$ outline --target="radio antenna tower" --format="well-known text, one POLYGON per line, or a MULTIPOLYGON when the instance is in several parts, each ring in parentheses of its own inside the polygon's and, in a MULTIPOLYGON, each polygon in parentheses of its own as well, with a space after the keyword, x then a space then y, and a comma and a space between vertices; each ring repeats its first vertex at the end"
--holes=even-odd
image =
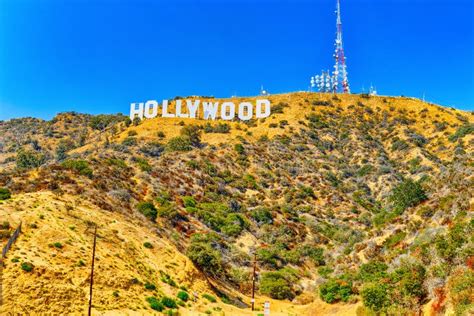
POLYGON ((336 38, 335 47, 336 47, 334 56, 335 58, 335 63, 333 75, 334 77, 334 93, 350 93, 347 69, 346 68, 346 58, 344 52, 343 46, 342 27, 341 15, 340 4, 340 0, 337 0, 337 12, 336 10, 337 18, 337 34, 336 38))

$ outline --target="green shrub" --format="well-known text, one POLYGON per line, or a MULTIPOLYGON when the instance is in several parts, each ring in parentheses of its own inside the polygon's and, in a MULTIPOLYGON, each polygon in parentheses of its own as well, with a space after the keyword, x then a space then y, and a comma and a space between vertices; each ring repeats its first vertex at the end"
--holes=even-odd
POLYGON ((0 200, 6 200, 10 198, 11 196, 11 195, 10 191, 6 188, 0 188, 0 200))
POLYGON ((145 289, 153 291, 156 290, 156 285, 148 282, 146 282, 144 286, 145 288, 145 289))
POLYGON ((324 265, 325 264, 324 255, 324 251, 322 248, 310 246, 311 245, 304 245, 298 249, 301 255, 309 258, 313 261, 315 265, 320 266, 324 265))
POLYGON ((24 262, 21 264, 21 268, 23 271, 30 272, 33 270, 34 266, 32 263, 26 262, 24 262))
POLYGON ((88 162, 84 160, 66 160, 61 164, 63 168, 67 169, 72 170, 80 174, 88 177, 92 177, 93 176, 93 172, 91 168, 89 166, 88 162))
POLYGON ((386 285, 374 283, 364 287, 361 292, 361 294, 364 306, 365 306, 372 310, 372 311, 379 312, 383 310, 390 305, 390 298, 387 292, 386 285))
POLYGON ((165 148, 169 151, 190 151, 192 148, 190 140, 186 138, 177 136, 179 137, 177 137, 171 138, 165 148))
POLYGON ((390 200, 394 205, 397 210, 402 212, 409 207, 413 207, 426 200, 427 197, 420 183, 414 181, 410 179, 405 179, 393 189, 391 193, 390 200))
POLYGON ((213 303, 217 302, 217 299, 213 296, 209 294, 206 293, 202 295, 202 297, 213 303))
POLYGON ((260 291, 262 294, 269 295, 271 298, 283 300, 284 299, 293 299, 295 296, 292 286, 292 278, 279 271, 274 272, 266 272, 262 274, 260 282, 260 291))
POLYGON ((467 241, 466 237, 467 233, 463 224, 457 223, 451 227, 446 235, 438 235, 435 239, 435 247, 437 251, 438 255, 446 260, 451 261, 455 259, 459 253, 458 249, 467 241))
POLYGON ((426 274, 426 270, 422 265, 417 263, 403 261, 399 268, 394 271, 391 275, 391 282, 396 284, 395 291, 399 292, 403 296, 415 297, 419 300, 422 300, 426 295, 426 291, 424 287, 424 282, 426 274))
POLYGON ((201 138, 200 140, 201 135, 201 131, 199 127, 195 125, 187 125, 189 126, 184 126, 180 131, 180 135, 184 138, 188 140, 191 146, 195 147, 199 147, 201 144, 201 138))
POLYGON ((45 163, 46 159, 45 155, 34 151, 26 150, 22 149, 18 151, 16 158, 16 164, 19 169, 28 169, 37 168, 41 166, 41 165, 45 163))
POLYGON ((153 203, 149 202, 139 202, 137 205, 137 210, 155 223, 157 216, 157 211, 153 203))
POLYGON ((177 297, 181 300, 185 302, 188 301, 189 297, 189 294, 187 292, 183 291, 179 291, 177 294, 177 297))
POLYGON ((187 250, 186 254, 190 259, 195 264, 202 270, 207 273, 213 275, 218 275, 222 270, 222 259, 220 251, 214 249, 212 244, 215 242, 216 236, 217 235, 209 234, 207 236, 199 234, 195 234, 191 239, 191 243, 187 250))
POLYGON ((369 262, 361 265, 359 269, 359 277, 362 281, 366 282, 375 281, 381 280, 380 279, 388 276, 386 272, 388 268, 388 267, 385 263, 377 261, 371 261, 369 262))
POLYGON ((352 282, 344 280, 338 279, 331 279, 326 282, 320 285, 319 289, 319 293, 322 300, 328 303, 334 303, 338 301, 342 301, 347 302, 352 294, 352 282))
POLYGON ((250 214, 250 217, 255 220, 255 222, 259 225, 267 224, 271 224, 273 222, 273 218, 272 214, 269 209, 262 207, 254 209, 250 214))
POLYGON ((322 266, 318 268, 318 271, 319 275, 320 275, 325 278, 328 278, 329 276, 333 271, 334 270, 326 266, 322 266))
POLYGON ((165 308, 163 304, 155 297, 149 297, 145 299, 150 305, 150 306, 152 309, 160 312, 164 310, 165 308))
POLYGON ((153 245, 149 242, 146 242, 142 245, 146 248, 151 249, 153 248, 153 245))
POLYGON ((384 241, 384 247, 389 249, 395 246, 401 242, 406 236, 406 233, 402 231, 395 233, 389 237, 384 241))
POLYGON ((473 134, 474 132, 474 123, 468 123, 470 124, 466 124, 459 127, 454 134, 448 137, 449 141, 454 142, 465 137, 466 135, 473 134))
POLYGON ((122 145, 127 146, 133 146, 137 144, 137 140, 136 137, 134 137, 128 136, 130 137, 126 137, 122 142, 122 145))
POLYGON ((121 168, 125 169, 127 166, 126 162, 123 159, 111 158, 106 161, 107 163, 107 164, 121 168))
POLYGON ((140 151, 147 156, 154 157, 159 157, 162 153, 164 150, 164 149, 163 145, 157 142, 149 142, 140 147, 140 151))
POLYGON ((234 148, 236 152, 240 155, 245 155, 245 149, 243 145, 239 143, 237 144, 235 144, 234 148))
POLYGON ((273 114, 280 113, 284 113, 284 108, 289 106, 288 105, 288 104, 283 102, 279 102, 278 104, 271 106, 271 113, 273 114))
POLYGON ((196 207, 197 203, 194 198, 195 197, 190 196, 186 196, 181 198, 185 207, 192 207, 192 208, 196 207))
POLYGON ((231 128, 229 124, 225 123, 217 123, 219 124, 212 126, 208 121, 204 127, 204 132, 207 133, 229 133, 231 128))
POLYGON ((177 306, 176 301, 172 298, 165 296, 161 298, 161 302, 165 307, 170 308, 177 308, 177 306))
POLYGON ((474 272, 472 269, 464 268, 459 268, 454 271, 452 275, 448 281, 448 288, 452 303, 455 308, 455 315, 464 315, 468 310, 468 309, 473 307, 474 301, 472 293, 472 289, 474 288, 474 272))
POLYGON ((228 214, 224 221, 223 225, 220 229, 222 232, 228 236, 232 236, 234 237, 238 236, 247 225, 247 224, 243 216, 240 214, 230 213, 232 214, 228 214))
POLYGON ((133 158, 133 159, 137 164, 141 171, 148 172, 150 172, 152 169, 151 165, 149 164, 147 160, 142 158, 136 157, 133 158))
POLYGON ((163 282, 170 285, 170 286, 175 287, 176 287, 176 282, 172 279, 170 275, 160 270, 161 280, 163 282))
POLYGON ((51 244, 50 243, 50 247, 54 247, 60 249, 64 248, 63 247, 63 245, 59 242, 55 242, 51 244))
POLYGON ((158 131, 157 133, 157 137, 161 138, 165 138, 165 135, 163 131, 158 131))
POLYGON ((130 120, 128 117, 121 114, 113 115, 108 115, 103 114, 99 115, 93 116, 89 124, 89 125, 92 129, 99 130, 101 131, 106 129, 107 127, 116 123, 119 122, 130 120))
POLYGON ((391 147, 392 151, 403 151, 409 148, 409 144, 403 140, 396 138, 395 140, 395 137, 391 147))

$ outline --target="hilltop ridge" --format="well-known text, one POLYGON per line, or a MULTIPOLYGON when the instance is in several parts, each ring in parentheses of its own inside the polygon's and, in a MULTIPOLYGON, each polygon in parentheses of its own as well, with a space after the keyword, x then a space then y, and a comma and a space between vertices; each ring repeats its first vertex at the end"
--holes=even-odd
MULTIPOLYGON (((0 215, 5 216, 12 229, 21 219, 27 226, 5 263, 4 308, 18 310, 23 306, 40 313, 46 298, 53 311, 83 312, 87 299, 87 268, 90 246, 87 227, 96 223, 101 232, 95 308, 97 313, 152 314, 157 301, 172 297, 176 304, 162 310, 183 315, 258 315, 249 311, 253 253, 257 254, 259 271, 257 306, 271 299, 272 315, 370 315, 375 312, 440 314, 465 313, 472 308, 471 292, 466 287, 473 279, 473 143, 474 121, 472 113, 426 103, 410 98, 357 95, 340 95, 299 92, 265 97, 271 101, 271 114, 268 118, 245 121, 231 121, 157 117, 138 121, 119 114, 95 116, 66 112, 47 122, 30 118, 0 122, 0 187, 11 192, 12 198, 0 203, 0 215), (196 301, 179 299, 179 291, 199 295, 196 301), (31 272, 21 270, 24 261, 35 266, 31 272)), ((256 98, 229 98, 215 101, 254 102, 256 98)))

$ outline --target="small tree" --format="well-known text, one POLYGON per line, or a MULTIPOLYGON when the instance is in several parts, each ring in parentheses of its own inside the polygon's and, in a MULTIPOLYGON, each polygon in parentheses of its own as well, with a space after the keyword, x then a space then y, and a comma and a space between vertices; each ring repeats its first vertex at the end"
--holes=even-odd
POLYGON ((395 205, 396 210, 402 212, 409 207, 415 206, 427 199, 425 192, 419 182, 416 182, 410 179, 405 179, 393 189, 390 197, 390 201, 395 205))
POLYGON ((36 168, 42 165, 46 160, 46 159, 45 155, 37 152, 22 149, 18 151, 16 159, 16 163, 18 168, 21 169, 29 169, 36 168))
POLYGON ((186 255, 201 269, 205 272, 212 275, 218 275, 222 270, 222 259, 221 254, 218 250, 214 249, 213 244, 216 244, 218 236, 214 234, 195 234, 191 239, 191 243, 187 250, 186 255))
POLYGON ((352 283, 349 281, 338 279, 331 279, 326 282, 320 285, 319 290, 321 299, 328 303, 334 303, 338 301, 342 301, 347 302, 352 294, 352 283))
POLYGON ((189 126, 185 126, 181 129, 180 134, 181 136, 187 138, 192 146, 195 147, 199 147, 201 144, 201 131, 199 127, 195 125, 187 125, 189 126))
POLYGON ((6 188, 0 188, 0 200, 6 200, 10 198, 11 196, 11 195, 10 191, 6 188))
POLYGON ((261 278, 260 285, 260 292, 269 296, 275 299, 281 299, 279 300, 288 299, 292 300, 295 296, 294 292, 292 288, 292 284, 289 279, 285 278, 284 274, 278 271, 269 272, 263 273, 261 278))
POLYGON ((137 204, 137 208, 139 212, 140 212, 155 223, 157 216, 157 210, 153 204, 154 203, 148 202, 141 202, 137 204))
POLYGON ((361 294, 364 306, 365 306, 372 310, 372 311, 379 312, 381 311, 390 305, 390 302, 386 287, 386 286, 382 284, 378 284, 374 283, 367 286, 361 291, 361 294))

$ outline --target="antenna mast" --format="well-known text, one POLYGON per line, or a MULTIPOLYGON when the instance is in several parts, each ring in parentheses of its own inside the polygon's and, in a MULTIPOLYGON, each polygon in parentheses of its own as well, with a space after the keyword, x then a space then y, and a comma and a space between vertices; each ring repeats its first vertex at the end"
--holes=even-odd
POLYGON ((340 4, 340 0, 337 0, 337 12, 336 10, 337 18, 337 34, 335 43, 335 47, 336 47, 334 56, 335 58, 335 63, 333 75, 334 77, 334 93, 350 93, 349 83, 347 74, 346 63, 346 58, 344 52, 343 45, 342 30, 342 26, 340 4))

